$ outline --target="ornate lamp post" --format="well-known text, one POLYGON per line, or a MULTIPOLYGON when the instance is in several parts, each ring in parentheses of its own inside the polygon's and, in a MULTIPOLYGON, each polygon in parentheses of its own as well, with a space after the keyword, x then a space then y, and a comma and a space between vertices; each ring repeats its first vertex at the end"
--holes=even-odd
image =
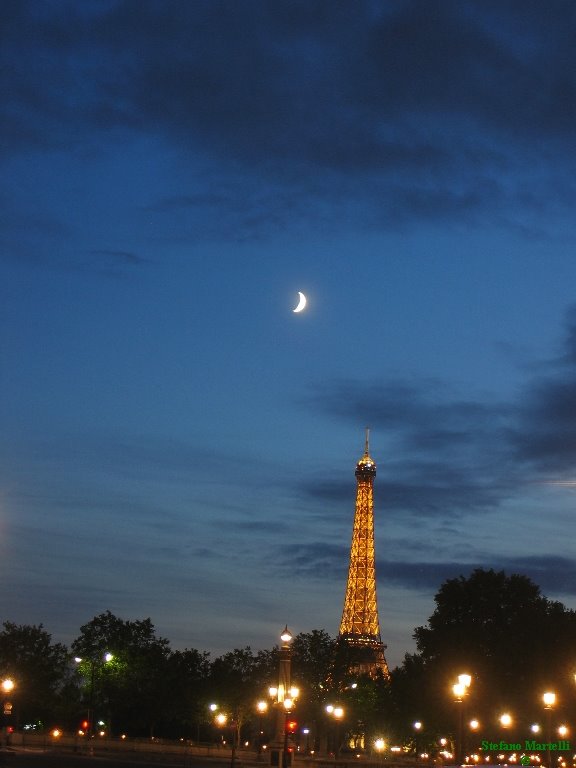
POLYGON ((298 689, 291 685, 291 647, 292 635, 286 625, 280 637, 282 643, 279 653, 279 673, 278 686, 269 688, 270 695, 276 708, 276 721, 274 738, 270 754, 270 765, 276 767, 280 765, 280 754, 282 754, 281 767, 286 768, 291 764, 291 754, 288 748, 288 718, 294 707, 299 693, 298 689))

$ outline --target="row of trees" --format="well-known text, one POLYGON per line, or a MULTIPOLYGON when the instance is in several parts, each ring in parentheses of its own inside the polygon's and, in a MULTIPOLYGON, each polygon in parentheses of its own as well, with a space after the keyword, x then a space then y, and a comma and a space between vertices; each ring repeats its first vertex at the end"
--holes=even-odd
MULTIPOLYGON (((497 717, 506 709, 515 717, 515 737, 521 739, 530 722, 542 715, 541 694, 547 689, 557 693, 556 719, 565 718, 576 704, 576 612, 544 597, 537 585, 524 576, 479 569, 469 576, 445 581, 436 595, 436 608, 426 625, 415 629, 417 647, 391 675, 391 680, 349 677, 345 656, 338 652, 338 641, 321 629, 297 635, 292 642, 292 672, 301 691, 295 718, 321 740, 329 727, 324 708, 329 703, 342 705, 345 714, 340 733, 368 744, 377 736, 409 745, 415 739, 414 720, 422 722, 418 748, 431 747, 441 735, 450 737, 457 730, 458 714, 450 688, 462 671, 473 676, 465 707, 482 725, 475 739, 498 737, 497 717)), ((236 649, 214 659, 208 653, 192 649, 172 650, 168 640, 157 636, 151 620, 126 621, 107 611, 83 626, 70 648, 54 642, 42 626, 21 626, 5 621, 0 637, 0 673, 17 681, 14 697, 16 726, 40 722, 75 730, 86 716, 103 719, 114 734, 151 735, 207 741, 216 737, 208 706, 213 701, 231 715, 244 737, 253 741, 270 724, 255 708, 278 675, 278 647, 267 650, 236 649)))

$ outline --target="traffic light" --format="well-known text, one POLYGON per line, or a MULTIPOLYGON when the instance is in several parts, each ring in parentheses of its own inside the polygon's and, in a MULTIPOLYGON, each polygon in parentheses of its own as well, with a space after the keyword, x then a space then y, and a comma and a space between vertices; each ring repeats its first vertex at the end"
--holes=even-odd
POLYGON ((83 731, 87 731, 89 727, 89 723, 87 720, 83 720, 81 724, 81 728, 83 731))
POLYGON ((296 731, 297 727, 297 722, 293 720, 288 720, 286 724, 286 728, 288 733, 293 735, 296 731))

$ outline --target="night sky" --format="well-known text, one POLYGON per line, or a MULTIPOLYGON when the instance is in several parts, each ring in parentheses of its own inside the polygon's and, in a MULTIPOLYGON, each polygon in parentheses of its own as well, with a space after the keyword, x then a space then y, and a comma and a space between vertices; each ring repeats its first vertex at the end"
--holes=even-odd
POLYGON ((355 499, 355 466, 363 451, 365 426, 371 427, 371 453, 376 463, 375 512, 378 594, 382 635, 391 667, 413 650, 412 629, 428 620, 441 581, 481 566, 528 574, 548 596, 576 609, 576 213, 576 5, 552 0, 287 1, 215 0, 2 0, 0 189, 0 619, 45 626, 55 640, 70 643, 84 623, 107 609, 124 619, 149 618, 173 646, 222 653, 235 647, 272 648, 286 622, 293 632, 338 631, 343 604, 355 499), (299 290, 309 297, 306 311, 294 315, 299 290))

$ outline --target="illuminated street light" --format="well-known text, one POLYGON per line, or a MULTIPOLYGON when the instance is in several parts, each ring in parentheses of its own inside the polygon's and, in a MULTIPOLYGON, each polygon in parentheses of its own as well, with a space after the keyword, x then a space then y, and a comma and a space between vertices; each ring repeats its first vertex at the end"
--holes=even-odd
POLYGON ((280 636, 282 643, 279 653, 279 677, 278 686, 270 687, 269 693, 277 709, 275 735, 271 752, 271 764, 279 765, 279 752, 282 751, 282 768, 288 768, 291 762, 291 756, 288 749, 288 730, 289 716, 299 695, 299 689, 291 685, 291 649, 290 644, 293 637, 286 625, 280 636))
MULTIPOLYGON (((12 678, 5 678, 1 684, 3 694, 7 696, 14 690, 15 684, 12 678)), ((13 707, 12 703, 7 699, 3 701, 3 710, 5 717, 11 716, 13 707)), ((4 730, 6 735, 6 745, 8 745, 10 737, 9 734, 10 733, 8 725, 6 725, 4 730)), ((2 745, 2 741, 0 738, 0 748, 2 745)))
POLYGON ((386 743, 384 739, 380 737, 375 740, 374 744, 375 748, 378 752, 383 752, 386 748, 386 743))
POLYGON ((260 760, 262 751, 263 732, 262 727, 262 717, 268 709, 268 705, 266 701, 260 700, 262 701, 257 702, 256 708, 258 712, 258 729, 257 752, 257 759, 260 760))
POLYGON ((464 727, 463 729, 465 700, 472 680, 471 675, 464 673, 458 674, 458 682, 452 686, 452 691, 456 702, 458 706, 458 742, 456 746, 456 752, 457 760, 460 765, 464 762, 464 755, 465 751, 464 742, 464 727))
POLYGON ((513 721, 512 717, 509 713, 505 713, 500 716, 499 720, 502 727, 506 728, 510 727, 513 721))
MULTIPOLYGON (((552 710, 556 702, 556 694, 553 692, 545 692, 542 697, 547 716, 547 739, 549 743, 551 741, 552 725, 552 710)), ((547 749, 547 764, 548 768, 551 768, 551 750, 547 749)))
POLYGON ((455 683, 452 688, 454 696, 457 701, 461 702, 466 694, 466 687, 461 683, 455 683))
MULTIPOLYGON (((239 731, 236 717, 233 714, 229 723, 229 716, 224 712, 219 710, 219 705, 214 703, 208 705, 211 712, 216 713, 214 717, 214 722, 216 726, 223 728, 228 725, 231 729, 231 757, 230 768, 235 768, 236 754, 239 731)), ((221 736, 222 743, 226 743, 224 736, 221 736)))
POLYGON ((552 692, 545 692, 542 697, 546 709, 551 709, 555 705, 556 701, 556 694, 552 692))
POLYGON ((415 761, 417 765, 419 756, 419 751, 418 736, 422 728, 422 721, 416 721, 412 724, 415 732, 414 745, 415 761))
POLYGON ((330 716, 336 721, 335 736, 335 742, 334 752, 335 758, 338 758, 340 747, 340 722, 344 716, 344 708, 339 705, 328 704, 325 708, 326 712, 330 716))

